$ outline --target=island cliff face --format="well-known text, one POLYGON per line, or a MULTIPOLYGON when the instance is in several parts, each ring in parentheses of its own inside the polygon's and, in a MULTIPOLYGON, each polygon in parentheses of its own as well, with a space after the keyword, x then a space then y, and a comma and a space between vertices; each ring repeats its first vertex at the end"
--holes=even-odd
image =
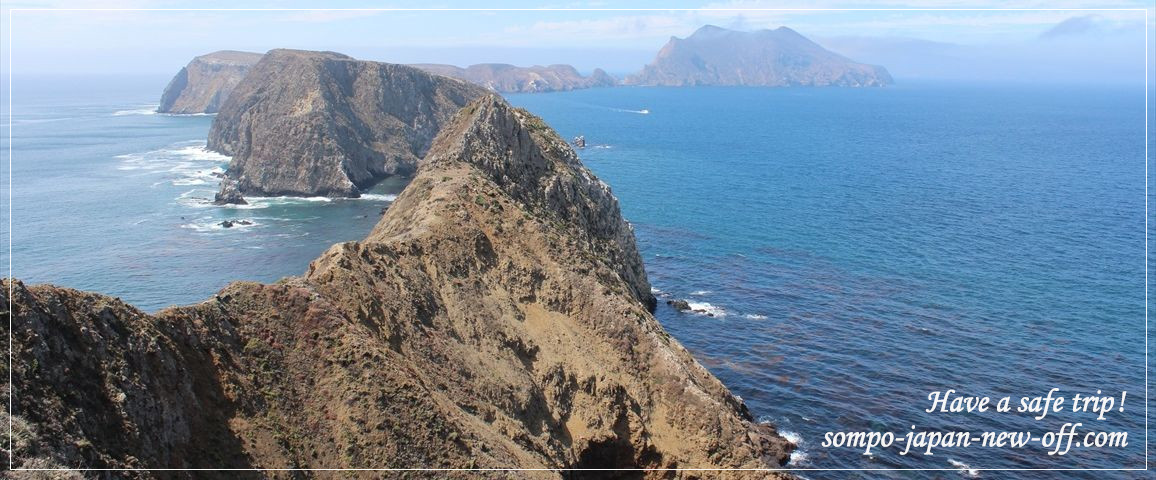
POLYGON ((435 64, 416 64, 412 66, 434 74, 455 78, 479 85, 491 90, 504 93, 535 93, 615 86, 618 82, 603 70, 597 69, 588 77, 584 77, 571 65, 560 65, 521 67, 505 64, 478 64, 463 68, 451 65, 435 64))
POLYGON ((622 83, 630 85, 669 86, 848 86, 853 87, 890 85, 894 81, 883 67, 857 63, 827 50, 787 27, 751 32, 741 32, 708 25, 701 28, 686 39, 672 38, 660 51, 654 61, 645 67, 639 74, 626 77, 622 83))
POLYGON ((246 75, 249 69, 262 58, 262 54, 236 51, 220 51, 196 57, 178 72, 164 90, 157 112, 162 113, 188 114, 207 113, 216 113, 225 102, 234 88, 246 75))
POLYGON ((443 124, 466 103, 485 94, 485 89, 456 80, 433 75, 408 66, 356 60, 338 53, 272 49, 237 86, 211 125, 207 148, 233 157, 221 189, 236 189, 241 195, 357 197, 361 190, 392 174, 412 174, 443 124))
MULTIPOLYGON (((13 284, 12 330, 14 361, 11 365, 17 466, 309 468, 390 467, 487 468, 775 468, 786 460, 791 447, 771 426, 754 422, 744 405, 664 331, 649 311, 655 305, 632 233, 608 187, 583 166, 566 143, 537 118, 491 95, 469 104, 446 125, 413 180, 365 240, 335 245, 309 265, 307 274, 272 284, 232 283, 207 302, 148 315, 114 298, 53 287, 13 284)), ((558 471, 438 472, 439 476, 559 478, 558 471)), ((617 473, 630 477, 698 477, 702 472, 637 471, 617 473)), ((774 472, 731 472, 725 476, 766 478, 774 472)), ((605 478, 610 472, 570 472, 566 475, 605 478)), ((292 472, 260 472, 264 475, 290 477, 292 472)), ((381 472, 353 472, 371 478, 381 472)))

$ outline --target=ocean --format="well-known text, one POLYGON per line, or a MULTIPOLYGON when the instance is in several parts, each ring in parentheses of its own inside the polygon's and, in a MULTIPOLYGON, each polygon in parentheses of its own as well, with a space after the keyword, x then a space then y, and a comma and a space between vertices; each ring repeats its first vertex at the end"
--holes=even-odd
MULTIPOLYGON (((972 469, 1144 468, 1145 306, 1145 97, 1143 88, 905 83, 872 89, 810 88, 621 88, 507 96, 511 102, 540 115, 564 137, 585 136, 584 162, 612 187, 635 231, 660 306, 656 314, 665 328, 765 420, 800 443, 789 467, 804 469, 945 469, 941 471, 800 471, 804 478, 1054 478, 1058 471, 968 472, 972 469), (881 432, 1030 431, 1039 436, 1081 421, 1080 431, 1129 432, 1127 447, 1077 448, 1058 456, 1036 443, 1020 448, 942 448, 899 455, 902 446, 872 450, 822 447, 826 432, 881 432), (1055 387, 1058 395, 1115 396, 1116 407, 1104 417, 1060 410, 1038 421, 1026 413, 927 413, 929 392, 954 389, 960 396, 1043 397, 1055 387), (677 311, 664 302, 684 298, 700 313, 677 311)), ((201 301, 234 279, 268 282, 306 271, 307 263, 334 243, 362 239, 405 183, 390 179, 361 200, 263 198, 244 208, 210 206, 217 177, 229 159, 202 149, 212 117, 151 114, 167 78, 133 78, 16 80, 12 134, 12 200, 12 250, 3 252, 17 279, 113 294, 148 311, 201 301), (253 224, 223 229, 224 220, 247 220, 253 224)), ((1144 472, 1062 472, 1075 478, 1142 478, 1144 472)))

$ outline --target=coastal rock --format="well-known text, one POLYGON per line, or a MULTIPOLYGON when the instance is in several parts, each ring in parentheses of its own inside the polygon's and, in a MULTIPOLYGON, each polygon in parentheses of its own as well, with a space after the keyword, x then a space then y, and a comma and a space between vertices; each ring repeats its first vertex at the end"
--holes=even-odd
POLYGON ((665 86, 847 86, 851 87, 882 86, 893 83, 891 76, 883 67, 857 63, 822 47, 787 27, 751 32, 741 32, 708 25, 701 28, 685 39, 674 37, 660 50, 655 59, 638 74, 626 77, 622 83, 630 85, 665 86))
POLYGON ((241 205, 247 205, 248 203, 243 197, 239 189, 236 181, 226 178, 221 181, 220 190, 215 194, 213 204, 216 205, 226 205, 230 204, 241 205))
MULTIPOLYGON (((648 310, 654 304, 633 236, 609 188, 582 165, 567 144, 537 118, 491 95, 468 105, 444 129, 415 177, 364 241, 336 244, 310 264, 307 274, 268 285, 234 282, 207 302, 148 315, 113 298, 54 287, 4 283, 3 296, 12 288, 11 334, 13 339, 14 423, 19 434, 16 462, 96 468, 335 468, 358 467, 523 468, 776 468, 785 462, 792 447, 771 426, 754 421, 744 405, 664 331, 648 310)), ((693 477, 697 472, 629 471, 639 478, 693 477)), ((558 478, 557 472, 501 472, 494 477, 558 478)), ((776 478, 774 471, 736 471, 732 478, 776 478)), ((443 472, 448 476, 486 476, 488 472, 443 472)), ((161 475, 144 470, 132 473, 143 478, 161 475)))
POLYGON ((244 195, 358 197, 361 190, 392 174, 412 174, 443 124, 464 104, 485 94, 485 89, 456 80, 433 75, 408 66, 358 60, 336 53, 278 49, 268 52, 235 89, 212 123, 207 148, 233 157, 225 174, 237 182, 238 189, 244 195))
POLYGON ((246 220, 225 220, 217 224, 224 228, 231 228, 235 226, 244 226, 253 225, 253 222, 246 220))
POLYGON ((583 77, 573 66, 560 64, 544 66, 519 67, 507 64, 478 64, 463 68, 451 65, 437 64, 415 64, 411 66, 435 74, 459 79, 482 86, 494 91, 505 93, 534 93, 572 90, 599 87, 609 87, 618 84, 614 78, 601 69, 595 69, 589 77, 583 77))
POLYGON ((693 309, 686 300, 677 299, 667 301, 667 304, 680 311, 687 311, 693 309))
POLYGON ((163 113, 188 114, 205 113, 216 113, 224 103, 238 83, 245 77, 249 69, 261 59, 262 55, 258 53, 231 51, 220 51, 196 57, 178 72, 164 90, 157 112, 163 113))

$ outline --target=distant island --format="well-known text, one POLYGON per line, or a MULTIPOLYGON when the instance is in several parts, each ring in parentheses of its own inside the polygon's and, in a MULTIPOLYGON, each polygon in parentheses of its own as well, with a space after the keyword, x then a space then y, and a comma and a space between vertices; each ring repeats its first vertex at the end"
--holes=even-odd
POLYGON ((891 76, 883 67, 858 63, 828 50, 787 27, 749 32, 741 32, 708 25, 701 28, 685 39, 674 37, 660 50, 655 59, 639 73, 625 78, 622 84, 652 86, 822 86, 874 87, 893 84, 891 76))
POLYGON ((219 51, 196 57, 178 72, 164 90, 157 112, 162 113, 185 114, 216 113, 236 86, 246 75, 249 69, 262 58, 262 54, 249 52, 231 51, 219 51))
POLYGON ((464 80, 500 93, 536 93, 572 90, 599 87, 610 87, 617 85, 617 80, 601 69, 595 69, 590 76, 584 77, 571 65, 558 64, 546 66, 519 67, 507 64, 490 64, 473 65, 463 68, 451 65, 435 64, 412 64, 411 66, 436 74, 464 80))

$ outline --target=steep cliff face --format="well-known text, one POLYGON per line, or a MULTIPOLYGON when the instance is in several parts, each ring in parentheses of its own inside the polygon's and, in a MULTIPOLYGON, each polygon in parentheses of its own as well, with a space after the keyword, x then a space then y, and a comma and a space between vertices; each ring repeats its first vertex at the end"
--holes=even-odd
POLYGON ((220 51, 196 57, 173 78, 164 91, 157 111, 161 113, 191 114, 202 113, 216 113, 235 87, 246 75, 249 69, 261 59, 262 55, 257 53, 233 51, 220 51))
POLYGON ((506 93, 534 93, 560 91, 599 87, 607 87, 616 85, 617 81, 603 70, 595 69, 590 76, 584 77, 571 65, 560 65, 521 67, 505 64, 478 64, 463 68, 451 65, 435 64, 416 64, 412 66, 431 73, 459 79, 482 86, 494 91, 506 93))
MULTIPOLYGON (((744 405, 667 334, 647 310, 654 304, 629 225, 622 219, 611 191, 580 164, 568 145, 537 118, 490 95, 467 106, 445 127, 414 179, 365 241, 336 244, 310 265, 307 274, 270 285, 236 282, 205 303, 146 315, 112 298, 51 287, 15 285, 13 324, 16 422, 22 431, 16 459, 50 465, 203 467, 692 468, 774 468, 784 462, 791 447, 769 426, 754 422, 744 405)), ((631 471, 621 476, 662 478, 682 476, 670 471, 631 471)), ((559 473, 524 471, 516 476, 556 478, 559 473)), ((767 478, 768 472, 732 472, 730 476, 767 478)), ((570 476, 606 477, 607 472, 569 472, 570 476)), ((447 472, 450 477, 486 474, 447 472)))
POLYGON ((739 32, 706 25, 684 40, 674 37, 660 50, 653 62, 645 67, 639 74, 626 77, 622 83, 630 85, 683 86, 717 85, 724 86, 881 86, 891 84, 892 78, 883 67, 861 64, 829 51, 787 27, 751 32, 739 32))
POLYGON ((209 149, 233 156, 226 173, 243 195, 274 195, 356 197, 363 189, 392 174, 411 174, 445 121, 469 101, 486 93, 482 88, 406 66, 357 60, 337 53, 288 50, 274 50, 267 53, 236 88, 213 122, 208 139, 209 149))

